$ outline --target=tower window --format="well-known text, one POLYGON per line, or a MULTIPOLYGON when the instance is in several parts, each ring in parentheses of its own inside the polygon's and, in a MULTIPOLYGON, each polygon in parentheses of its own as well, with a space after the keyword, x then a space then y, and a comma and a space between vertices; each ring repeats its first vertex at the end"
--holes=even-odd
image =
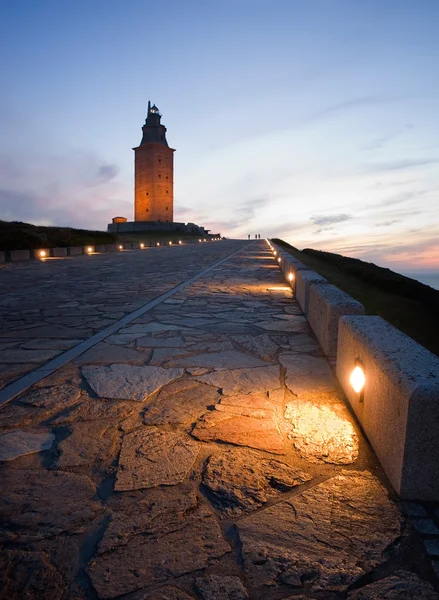
POLYGON ((146 212, 149 212, 149 210, 150 209, 146 208, 146 212))
POLYGON ((168 194, 168 190, 166 190, 166 194, 168 194))
POLYGON ((159 157, 158 162, 161 163, 161 158, 160 159, 159 157))
POLYGON ((166 180, 168 180, 168 176, 166 176, 166 180))
POLYGON ((166 211, 168 211, 168 207, 166 207, 166 211))
POLYGON ((150 195, 148 194, 150 193, 146 192, 146 196, 150 195))
POLYGON ((158 177, 161 178, 161 174, 158 174, 158 177))

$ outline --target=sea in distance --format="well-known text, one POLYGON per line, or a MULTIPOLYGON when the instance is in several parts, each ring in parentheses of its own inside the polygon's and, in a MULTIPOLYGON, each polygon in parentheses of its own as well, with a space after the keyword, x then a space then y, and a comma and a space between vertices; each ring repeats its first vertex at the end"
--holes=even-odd
POLYGON ((398 271, 403 275, 411 278, 416 280, 437 290, 439 290, 439 271, 398 271))

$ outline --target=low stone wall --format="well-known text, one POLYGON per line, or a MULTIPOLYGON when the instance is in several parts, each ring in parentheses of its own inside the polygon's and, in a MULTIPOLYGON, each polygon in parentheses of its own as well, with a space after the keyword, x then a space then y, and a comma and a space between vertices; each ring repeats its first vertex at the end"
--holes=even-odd
POLYGON ((0 252, 0 263, 5 262, 6 259, 5 252, 1 251, 0 252))
POLYGON ((438 442, 439 420, 439 358, 378 316, 364 316, 364 307, 344 292, 324 281, 319 281, 320 275, 309 269, 297 269, 297 259, 284 257, 284 250, 271 243, 272 249, 281 254, 284 265, 283 271, 287 280, 289 269, 294 269, 296 296, 325 354, 330 358, 336 357, 335 363, 336 375, 360 423, 393 487, 404 500, 439 501, 439 446, 438 442), (356 393, 351 382, 352 372, 357 366, 364 375, 364 388, 356 393))
POLYGON ((374 316, 352 316, 341 318, 340 322, 336 368, 337 376, 353 409, 395 490, 402 498, 429 501, 439 501, 439 446, 438 441, 439 419, 439 359, 434 355, 380 317, 374 316), (350 377, 356 363, 360 363, 365 375, 365 384, 362 393, 356 393, 350 382, 350 377))

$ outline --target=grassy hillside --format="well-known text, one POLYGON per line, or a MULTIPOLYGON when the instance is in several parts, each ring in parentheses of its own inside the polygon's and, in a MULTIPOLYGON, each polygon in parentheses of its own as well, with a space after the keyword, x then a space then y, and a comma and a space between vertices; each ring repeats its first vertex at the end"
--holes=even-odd
POLYGON ((93 231, 63 227, 58 227, 36 226, 29 223, 0 221, 0 250, 29 249, 76 246, 92 245, 110 243, 114 243, 117 239, 116 235, 100 231, 93 231))
POLYGON ((300 251, 283 241, 284 240, 272 240, 284 247, 288 252, 364 305, 367 314, 381 316, 435 354, 439 356, 439 291, 405 276, 395 273, 389 269, 379 267, 374 264, 336 254, 309 249, 300 251))
MULTIPOLYGON (((186 240, 199 239, 199 236, 183 232, 167 231, 152 231, 129 233, 111 233, 100 231, 87 230, 64 227, 54 227, 40 226, 19 222, 8 222, 0 220, 0 250, 31 249, 59 247, 94 245, 119 242, 128 242, 171 241, 178 244, 178 240, 186 240)), ((206 238, 212 237, 205 234, 206 238)))

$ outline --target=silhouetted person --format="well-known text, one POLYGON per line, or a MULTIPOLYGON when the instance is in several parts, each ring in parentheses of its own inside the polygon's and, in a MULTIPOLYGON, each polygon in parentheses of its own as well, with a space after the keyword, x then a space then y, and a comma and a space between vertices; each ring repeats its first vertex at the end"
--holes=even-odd
POLYGON ((248 238, 250 241, 250 234, 248 234, 248 238))

